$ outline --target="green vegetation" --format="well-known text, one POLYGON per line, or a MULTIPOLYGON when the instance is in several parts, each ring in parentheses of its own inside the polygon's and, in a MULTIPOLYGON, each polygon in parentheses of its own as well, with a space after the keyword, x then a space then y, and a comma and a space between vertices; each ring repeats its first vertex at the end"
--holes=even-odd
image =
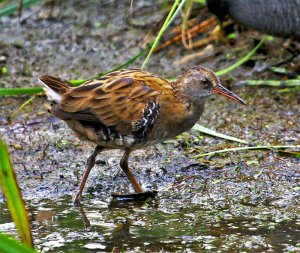
POLYGON ((240 66, 251 58, 257 51, 262 45, 264 43, 265 39, 263 38, 256 46, 255 48, 251 50, 248 54, 238 61, 230 66, 222 70, 220 70, 216 72, 218 76, 221 76, 227 74, 236 68, 240 66))
POLYGON ((15 13, 19 10, 23 8, 26 8, 31 6, 37 3, 42 2, 42 0, 22 0, 24 1, 20 1, 13 4, 9 5, 8 6, 1 9, 0 10, 0 19, 3 16, 10 15, 15 13), (23 6, 21 7, 20 8, 20 3, 23 6))
POLYGON ((26 246, 21 244, 16 240, 2 233, 0 233, 0 252, 5 253, 35 253, 36 251, 26 246))
MULTIPOLYGON (((24 203, 21 194, 12 165, 9 155, 8 149, 2 140, 0 138, 0 186, 6 199, 8 207, 10 211, 13 220, 16 226, 23 243, 29 248, 33 247, 33 242, 28 218, 24 203)), ((0 245, 5 246, 5 241, 9 239, 1 235, 0 240, 0 245)), ((16 246, 17 248, 17 244, 11 243, 8 245, 16 246)), ((12 249, 7 245, 7 249, 12 249)), ((11 251, 5 251, 8 252, 13 252, 11 251)), ((5 250, 5 248, 2 249, 5 250)))
POLYGON ((182 7, 185 2, 185 0, 179 1, 180 0, 175 0, 175 1, 163 25, 155 39, 149 52, 141 68, 144 68, 152 54, 160 39, 163 34, 170 25, 182 7))
MULTIPOLYGON (((300 145, 276 145, 262 146, 258 145, 258 146, 243 147, 229 148, 224 149, 206 153, 200 154, 193 157, 194 158, 199 158, 207 156, 211 156, 215 155, 229 152, 233 152, 249 150, 272 150, 291 149, 295 149, 300 148, 300 145)), ((299 152, 295 152, 295 157, 299 156, 300 154, 299 152)))
POLYGON ((233 137, 223 134, 217 132, 210 129, 204 127, 198 124, 196 124, 193 128, 193 129, 201 132, 205 134, 220 138, 225 139, 231 141, 238 142, 244 144, 248 144, 248 142, 244 140, 243 140, 233 137))

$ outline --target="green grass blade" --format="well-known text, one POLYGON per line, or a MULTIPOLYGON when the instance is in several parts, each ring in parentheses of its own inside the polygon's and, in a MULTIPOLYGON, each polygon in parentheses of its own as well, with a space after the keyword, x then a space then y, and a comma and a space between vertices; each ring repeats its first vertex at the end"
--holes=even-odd
POLYGON ((41 87, 27 87, 25 88, 0 88, 0 96, 9 96, 29 94, 36 94, 44 91, 43 90, 41 87))
POLYGON ((93 79, 93 78, 89 79, 78 79, 70 80, 69 82, 73 84, 74 86, 78 86, 87 81, 93 79))
POLYGON ((294 145, 296 146, 290 145, 274 146, 268 145, 270 146, 262 146, 246 147, 228 148, 224 149, 206 153, 194 156, 192 157, 198 159, 199 158, 207 156, 213 156, 213 155, 225 153, 230 152, 234 152, 248 150, 268 150, 279 149, 296 148, 300 148, 300 145, 294 145))
POLYGON ((257 86, 265 86, 282 88, 287 87, 293 87, 300 86, 300 79, 288 79, 286 80, 246 80, 238 82, 237 85, 257 86))
POLYGON ((197 124, 195 125, 194 125, 193 129, 212 136, 217 137, 228 140, 244 144, 248 144, 250 142, 244 141, 246 140, 238 139, 238 138, 226 135, 204 127, 204 126, 197 124))
POLYGON ((206 0, 194 0, 195 3, 201 4, 205 6, 206 4, 206 0))
MULTIPOLYGON (((15 3, 1 9, 0 10, 0 19, 3 16, 9 15, 17 12, 19 6, 18 2, 15 3)), ((22 3, 23 8, 29 7, 30 6, 39 2, 41 2, 41 0, 23 0, 23 5, 22 3)))
POLYGON ((269 70, 274 72, 275 73, 279 74, 288 75, 289 73, 289 72, 286 68, 280 67, 269 67, 269 70))
POLYGON ((143 69, 147 63, 153 52, 159 41, 161 37, 165 31, 167 29, 174 19, 179 11, 182 7, 185 2, 185 0, 183 0, 180 2, 179 0, 175 0, 175 1, 164 23, 158 34, 154 40, 151 48, 141 68, 143 69))
POLYGON ((27 214, 21 194, 15 175, 9 155, 8 149, 0 137, 0 187, 2 187, 3 193, 6 199, 8 207, 10 211, 12 218, 16 225, 19 234, 24 244, 29 247, 33 247, 32 237, 29 222, 27 214))
POLYGON ((14 120, 14 119, 21 110, 22 110, 34 100, 35 96, 32 96, 32 97, 24 102, 17 110, 13 112, 10 118, 12 119, 10 120, 14 120))
POLYGON ((21 244, 13 238, 10 237, 0 232, 0 252, 3 253, 36 253, 36 251, 21 244))
POLYGON ((264 37, 256 46, 255 48, 254 48, 246 55, 241 59, 235 63, 228 67, 224 69, 218 71, 215 73, 219 76, 221 76, 230 72, 234 69, 240 66, 251 58, 257 51, 262 45, 264 43, 265 39, 264 37))

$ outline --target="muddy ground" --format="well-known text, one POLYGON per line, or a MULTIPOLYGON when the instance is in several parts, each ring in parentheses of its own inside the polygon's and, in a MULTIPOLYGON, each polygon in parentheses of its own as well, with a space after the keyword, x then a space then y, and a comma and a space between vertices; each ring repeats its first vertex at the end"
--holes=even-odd
MULTIPOLYGON (((246 151, 196 159, 192 156, 210 151, 243 145, 204 135, 194 130, 174 140, 134 152, 130 160, 131 165, 145 189, 161 189, 182 178, 194 176, 175 187, 160 192, 156 200, 143 203, 121 203, 111 202, 110 193, 132 191, 118 165, 122 152, 117 150, 103 153, 97 166, 90 175, 81 208, 72 206, 71 197, 77 189, 87 157, 92 153, 92 147, 79 141, 63 123, 47 113, 44 106, 46 100, 44 96, 38 96, 10 123, 10 116, 30 96, 0 97, 0 134, 8 146, 23 195, 30 213, 35 244, 43 252, 196 252, 300 252, 300 181, 299 158, 289 154, 275 151, 246 151)), ((46 18, 51 7, 40 4, 24 11, 21 22, 14 16, 0 18, 0 66, 7 68, 8 74, 0 76, 0 87, 36 86, 39 75, 46 73, 68 79, 87 78, 108 70, 128 60, 142 49, 143 39, 152 30, 151 26, 165 14, 165 10, 160 3, 154 4, 148 1, 132 1, 117 1, 62 1, 55 5, 51 17, 46 18), (128 19, 137 25, 128 24, 128 19)), ((237 105, 219 97, 211 98, 199 123, 214 130, 249 141, 253 145, 300 145, 299 92, 295 88, 248 87, 235 84, 246 79, 268 79, 285 80, 287 76, 274 73, 263 67, 289 59, 292 53, 283 47, 290 42, 277 38, 267 41, 251 61, 221 78, 222 82, 246 101, 246 106, 237 105)), ((239 59, 253 48, 259 35, 255 32, 235 27, 237 37, 229 42, 213 42, 203 56, 179 65, 173 64, 190 53, 196 53, 203 49, 185 50, 181 44, 174 45, 152 56, 146 69, 167 78, 177 77, 183 70, 191 66, 203 64, 216 70, 225 68, 239 59)), ((16 233, 1 195, 0 230, 12 234, 16 233)), ((299 55, 281 65, 296 76, 300 74, 299 55)), ((129 67, 141 67, 144 57, 134 63, 129 67)), ((292 43, 292 49, 299 48, 299 43, 292 43)))

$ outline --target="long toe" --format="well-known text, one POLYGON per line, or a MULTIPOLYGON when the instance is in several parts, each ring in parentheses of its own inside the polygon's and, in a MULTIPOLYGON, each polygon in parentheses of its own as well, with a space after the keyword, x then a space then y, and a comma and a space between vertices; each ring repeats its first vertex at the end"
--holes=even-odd
POLYGON ((144 201, 149 198, 150 198, 154 199, 156 196, 158 192, 159 191, 154 190, 152 191, 147 191, 139 193, 125 194, 113 193, 111 194, 113 198, 122 201, 144 201))

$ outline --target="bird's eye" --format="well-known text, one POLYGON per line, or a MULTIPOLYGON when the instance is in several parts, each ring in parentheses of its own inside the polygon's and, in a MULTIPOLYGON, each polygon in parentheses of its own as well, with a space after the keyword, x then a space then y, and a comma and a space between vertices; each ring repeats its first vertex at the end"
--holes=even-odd
POLYGON ((203 80, 202 78, 202 83, 204 88, 209 88, 210 86, 210 81, 208 79, 204 78, 203 80))

